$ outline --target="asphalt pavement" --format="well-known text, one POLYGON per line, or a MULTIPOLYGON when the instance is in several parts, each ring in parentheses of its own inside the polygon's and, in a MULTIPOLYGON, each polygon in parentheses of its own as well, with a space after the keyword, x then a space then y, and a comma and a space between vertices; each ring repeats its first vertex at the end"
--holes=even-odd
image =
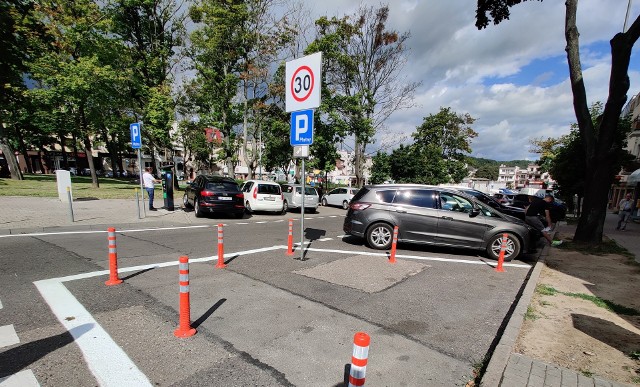
MULTIPOLYGON (((116 225, 120 228, 151 228, 212 225, 212 218, 199 219, 189 212, 182 211, 176 202, 173 211, 162 209, 155 212, 145 211, 144 207, 133 200, 88 200, 74 201, 72 207, 56 198, 16 197, 0 197, 0 235, 7 235, 94 230, 103 230, 116 225)), ((486 386, 537 386, 542 374, 542 385, 557 386, 573 385, 578 386, 619 385, 596 378, 586 378, 572 371, 562 369, 552 364, 545 364, 514 354, 512 350, 541 269, 543 260, 549 249, 542 249, 542 259, 535 264, 510 316, 495 339, 496 345, 482 382, 486 386)), ((633 253, 640 259, 640 239, 637 234, 640 229, 640 225, 630 222, 625 231, 615 231, 617 216, 609 213, 605 227, 605 233, 633 253)), ((263 364, 246 363, 237 366, 247 368, 245 372, 254 373, 256 379, 244 380, 255 385, 284 385, 288 383, 276 369, 265 369, 263 364)), ((295 308, 308 308, 309 317, 308 328, 326 335, 330 327, 338 321, 316 323, 321 317, 315 306, 301 298, 295 308)), ((29 385, 36 378, 27 370, 17 370, 12 380, 0 380, 0 385, 29 385)), ((441 359, 428 367, 435 374, 444 368, 457 370, 465 367, 461 364, 446 364, 452 360, 445 357, 440 358, 431 353, 430 358, 441 359)), ((245 341, 238 339, 245 347, 239 353, 221 351, 215 354, 215 358, 236 357, 260 349, 251 347, 251 339, 260 339, 247 337, 245 341)), ((274 340, 279 337, 282 350, 294 345, 300 338, 275 330, 274 340)), ((255 282, 256 292, 284 299, 278 288, 265 287, 263 283, 255 282)), ((251 300, 252 294, 243 294, 239 297, 248 304, 238 308, 239 315, 261 307, 251 300)), ((410 356, 397 355, 410 366, 419 356, 426 356, 423 348, 414 345, 410 356)), ((136 302, 132 301, 132 311, 151 324, 163 325, 152 319, 144 309, 136 309, 136 302)), ((228 286, 241 279, 234 273, 220 280, 228 286)), ((328 274, 318 270, 301 274, 320 279, 328 274)), ((392 336, 385 340, 388 346, 392 347, 405 338, 392 336)), ((437 378, 424 385, 440 385, 447 376, 440 373, 437 378)), ((302 381, 314 374, 300 371, 296 380, 302 381)), ((111 319, 99 323, 115 330, 111 319)), ((93 286, 79 282, 70 287, 80 288, 93 286)), ((353 321, 338 323, 357 329, 353 321)), ((403 268, 409 272, 423 270, 419 267, 403 268)), ((63 332, 50 332, 67 340, 63 332)), ((392 284, 395 273, 387 273, 392 284)), ((283 321, 270 321, 275 327, 283 321)), ((174 294, 157 296, 170 299, 174 294)), ((78 353, 70 353, 71 358, 78 358, 78 353)), ((349 281, 348 276, 335 281, 349 281)), ((198 343, 204 349, 210 349, 203 343, 198 343)), ((0 346, 8 345, 0 338, 0 346)), ((83 300, 83 304, 90 304, 90 300, 83 300)), ((141 296, 129 295, 135 300, 141 296)), ((288 365, 281 365, 281 369, 287 369, 288 365)), ((448 376, 455 378, 456 371, 448 376)), ((145 304, 146 300, 140 300, 140 305, 145 304)), ((155 311, 161 315, 167 311, 155 311)), ((415 383, 420 379, 408 379, 415 383)), ((156 201, 157 208, 162 202, 156 201)), ((350 343, 343 343, 347 348, 350 343)), ((0 336, 4 333, 0 328, 0 336)))

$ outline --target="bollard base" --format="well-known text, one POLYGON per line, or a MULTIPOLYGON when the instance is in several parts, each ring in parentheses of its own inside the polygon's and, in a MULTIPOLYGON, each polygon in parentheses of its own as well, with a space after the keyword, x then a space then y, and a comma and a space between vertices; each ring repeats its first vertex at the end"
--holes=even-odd
POLYGON ((191 337, 192 336, 196 334, 197 330, 194 328, 183 330, 179 328, 174 331, 174 336, 181 338, 191 337))
POLYGON ((110 279, 105 282, 105 285, 111 286, 116 285, 123 283, 123 280, 119 279, 110 279))
POLYGON ((499 266, 494 270, 497 272, 505 272, 505 270, 501 267, 503 266, 499 266))
POLYGON ((215 268, 225 268, 228 266, 224 263, 217 263, 215 266, 215 268))

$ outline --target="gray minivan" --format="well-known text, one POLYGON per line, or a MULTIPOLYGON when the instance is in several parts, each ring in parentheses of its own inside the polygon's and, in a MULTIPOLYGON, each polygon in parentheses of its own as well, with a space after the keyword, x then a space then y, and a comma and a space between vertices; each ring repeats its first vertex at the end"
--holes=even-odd
POLYGON ((507 235, 507 244, 504 259, 508 261, 535 249, 534 235, 532 228, 519 219, 502 213, 488 206, 471 196, 456 190, 434 186, 410 184, 364 186, 351 201, 342 229, 348 234, 365 239, 369 246, 376 249, 387 249, 391 246, 394 226, 398 226, 398 241, 405 242, 481 250, 485 250, 490 258, 497 259, 500 253, 503 233, 507 235))
MULTIPOLYGON (((283 211, 287 211, 291 209, 300 209, 302 206, 302 185, 296 184, 285 184, 281 186, 284 198, 283 211)), ((305 211, 316 212, 319 205, 319 196, 315 188, 309 186, 305 186, 304 207, 305 211)))

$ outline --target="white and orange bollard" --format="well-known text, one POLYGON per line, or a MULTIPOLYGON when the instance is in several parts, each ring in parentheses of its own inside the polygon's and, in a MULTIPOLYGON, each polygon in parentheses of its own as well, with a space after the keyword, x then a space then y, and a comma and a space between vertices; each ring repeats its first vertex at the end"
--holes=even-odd
POLYGON ((123 282, 118 276, 117 259, 116 236, 116 232, 115 228, 111 227, 108 230, 108 239, 109 263, 110 275, 109 280, 106 281, 105 284, 110 286, 119 284, 123 282))
POLYGON ((224 268, 227 266, 224 261, 224 251, 223 230, 223 224, 218 224, 218 260, 216 265, 214 266, 217 268, 224 268))
POLYGON ((191 327, 190 322, 190 307, 189 284, 189 271, 188 256, 181 256, 179 259, 179 289, 180 293, 179 304, 179 327, 173 332, 176 337, 184 338, 192 336, 196 333, 196 329, 191 327))
POLYGON ((396 263, 396 252, 398 236, 398 225, 394 226, 392 243, 390 257, 389 262, 392 263, 396 263))
POLYGON ((368 360, 368 353, 370 341, 370 338, 368 334, 364 332, 357 332, 354 336, 354 344, 349 379, 348 387, 363 386, 365 385, 366 367, 368 360))
POLYGON ((293 219, 289 219, 288 230, 288 245, 286 255, 290 256, 294 255, 293 248, 293 219))
POLYGON ((508 238, 508 234, 507 233, 503 233, 502 237, 502 241, 497 266, 495 270, 498 272, 504 272, 503 266, 504 258, 506 250, 508 238))

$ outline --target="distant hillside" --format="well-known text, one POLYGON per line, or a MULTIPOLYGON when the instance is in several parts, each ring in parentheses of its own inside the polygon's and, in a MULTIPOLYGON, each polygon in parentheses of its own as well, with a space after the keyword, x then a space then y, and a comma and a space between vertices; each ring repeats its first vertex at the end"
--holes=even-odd
POLYGON ((482 167, 494 168, 497 170, 499 166, 503 164, 507 166, 517 166, 521 168, 525 168, 531 163, 536 161, 526 160, 498 161, 482 158, 478 158, 469 156, 468 155, 467 160, 468 165, 474 168, 479 169, 482 167))

